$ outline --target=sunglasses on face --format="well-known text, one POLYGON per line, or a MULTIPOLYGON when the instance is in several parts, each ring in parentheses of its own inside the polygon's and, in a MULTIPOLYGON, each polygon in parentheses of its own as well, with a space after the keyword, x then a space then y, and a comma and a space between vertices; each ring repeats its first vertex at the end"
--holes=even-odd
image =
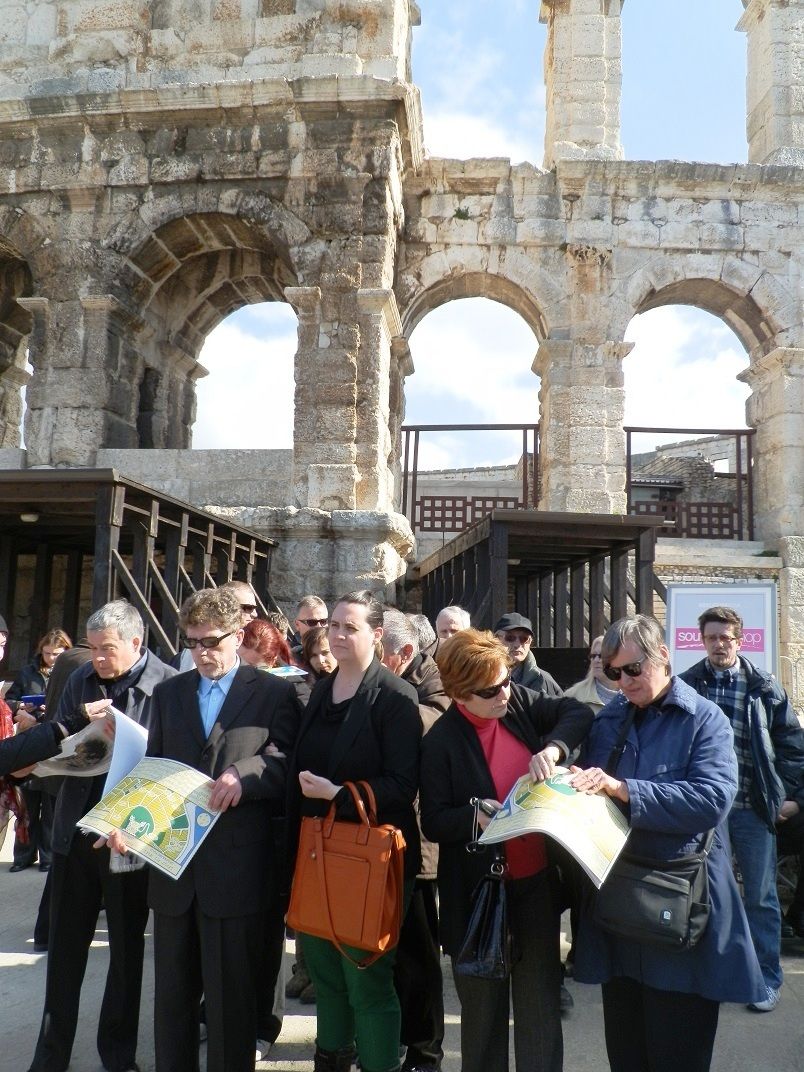
POLYGON ((633 679, 642 675, 642 664, 647 659, 647 655, 638 661, 618 667, 613 667, 609 665, 604 667, 604 673, 609 680, 616 681, 620 681, 623 673, 633 679))
POLYGON ((473 690, 473 695, 483 699, 490 699, 496 697, 502 690, 510 685, 511 681, 510 675, 507 675, 504 680, 497 684, 486 688, 478 689, 473 690))
POLYGON ((256 613, 258 609, 256 605, 252 604, 245 604, 241 603, 240 606, 241 611, 252 614, 256 613))
POLYGON ((181 638, 182 647, 192 650, 199 646, 207 650, 217 648, 223 640, 232 635, 238 631, 234 630, 217 637, 210 636, 197 639, 186 637, 181 638))
POLYGON ((298 619, 299 622, 311 628, 319 626, 323 627, 328 625, 328 618, 314 618, 298 619))

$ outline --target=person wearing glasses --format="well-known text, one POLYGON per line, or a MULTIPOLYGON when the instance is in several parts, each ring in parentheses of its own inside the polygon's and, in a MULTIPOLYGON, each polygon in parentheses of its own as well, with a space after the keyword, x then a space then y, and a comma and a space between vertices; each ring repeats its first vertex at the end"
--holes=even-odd
POLYGON ((698 619, 701 639, 708 655, 681 675, 682 680, 723 709, 732 726, 738 770, 738 791, 728 819, 730 840, 742 878, 743 901, 766 986, 764 999, 749 1006, 756 1012, 771 1012, 779 1002, 783 976, 780 961, 781 910, 776 887, 777 840, 775 824, 796 817, 804 806, 804 734, 783 687, 769 674, 740 654, 743 641, 743 622, 739 614, 730 607, 716 606, 705 610, 698 619))
POLYGON ((198 1072, 199 1003, 203 993, 206 1007, 208 1072, 252 1072, 255 1060, 266 906, 276 905, 279 863, 272 836, 272 818, 283 813, 286 788, 287 757, 292 749, 302 712, 293 686, 240 661, 238 652, 243 639, 241 600, 231 586, 194 592, 182 605, 179 621, 185 647, 191 651, 196 669, 178 676, 154 690, 147 755, 181 761, 214 779, 211 804, 222 815, 182 876, 175 880, 151 868, 148 899, 154 911, 155 989, 155 1052, 157 1072, 198 1072))
POLYGON ((328 627, 329 617, 328 610, 325 602, 318 595, 306 595, 298 602, 294 623, 297 633, 296 642, 299 646, 306 633, 311 629, 318 627, 324 628, 328 627))
POLYGON ((565 691, 565 695, 573 697, 588 705, 596 715, 608 702, 614 699, 619 691, 619 685, 607 678, 604 672, 601 652, 603 635, 594 638, 590 644, 589 659, 589 669, 585 677, 565 691))
POLYGON ((708 925, 697 944, 685 950, 668 949, 604 932, 595 922, 593 897, 583 900, 575 963, 575 980, 601 984, 606 1045, 611 1072, 631 1072, 635 1070, 705 1072, 710 1068, 721 1002, 752 1002, 764 998, 765 988, 731 867, 731 853, 725 826, 737 788, 732 728, 720 708, 672 674, 662 629, 653 618, 639 615, 614 622, 604 636, 601 652, 606 676, 622 690, 595 718, 586 745, 586 770, 574 766, 576 791, 607 794, 621 808, 632 828, 626 848, 630 856, 670 860, 700 851, 708 830, 716 830, 708 860, 710 911, 708 925), (633 717, 619 757, 618 742, 628 717, 633 717))
MULTIPOLYGON (((594 718, 589 708, 576 700, 533 692, 511 682, 512 659, 503 643, 491 633, 468 628, 440 644, 436 661, 450 706, 423 738, 420 793, 421 821, 424 836, 438 844, 439 937, 444 952, 454 959, 460 951, 469 921, 473 889, 490 868, 492 853, 466 851, 473 839, 475 811, 471 798, 479 797, 491 813, 498 808, 518 778, 529 773, 534 780, 544 780, 582 743, 594 718)), ((544 839, 535 834, 506 841, 508 912, 516 955, 510 978, 501 982, 453 974, 461 1008, 461 1065, 463 1072, 508 1072, 509 1010, 513 1001, 515 1061, 516 1072, 560 1072, 564 1058, 560 1011, 561 968, 559 942, 559 907, 544 839)), ((477 817, 481 829, 487 827, 490 818, 480 810, 477 817)))

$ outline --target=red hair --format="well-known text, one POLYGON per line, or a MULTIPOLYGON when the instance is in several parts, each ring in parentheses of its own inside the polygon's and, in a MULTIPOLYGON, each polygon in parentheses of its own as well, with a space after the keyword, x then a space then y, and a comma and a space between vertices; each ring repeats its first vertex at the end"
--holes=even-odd
POLYGON ((278 665, 292 665, 292 659, 288 644, 274 625, 267 621, 259 619, 254 619, 245 626, 244 631, 243 646, 256 652, 264 664, 271 667, 278 665))

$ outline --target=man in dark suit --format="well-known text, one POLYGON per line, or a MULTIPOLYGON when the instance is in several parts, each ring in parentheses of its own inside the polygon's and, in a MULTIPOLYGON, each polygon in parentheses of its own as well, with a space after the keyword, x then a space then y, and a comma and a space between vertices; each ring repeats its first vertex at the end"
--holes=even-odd
MULTIPOLYGON (((78 833, 75 825, 100 799, 106 778, 104 774, 95 778, 65 777, 56 802, 52 841, 53 852, 49 950, 43 1019, 30 1072, 63 1072, 68 1068, 77 1025, 80 991, 101 904, 106 908, 110 962, 98 1026, 97 1045, 104 1068, 111 1072, 135 1069, 145 929, 148 917, 145 870, 117 873, 110 869, 109 849, 94 850, 92 840, 78 833)), ((73 731, 111 704, 147 727, 152 694, 156 685, 176 673, 143 647, 144 624, 137 610, 124 599, 102 605, 87 621, 87 636, 92 660, 77 668, 68 680, 55 714, 56 722, 71 721, 73 731)))
POLYGON ((148 754, 178 760, 207 774, 215 780, 210 804, 222 814, 181 877, 175 881, 152 868, 148 898, 154 911, 155 984, 155 1048, 157 1072, 197 1072, 199 1035, 198 1007, 203 993, 206 1007, 208 1072, 252 1072, 254 1066, 257 1010, 265 905, 277 898, 278 856, 272 838, 272 817, 283 813, 286 783, 286 757, 294 742, 302 711, 292 685, 240 662, 237 652, 243 636, 239 598, 230 589, 196 591, 181 607, 180 624, 197 668, 159 686, 154 695, 148 754))

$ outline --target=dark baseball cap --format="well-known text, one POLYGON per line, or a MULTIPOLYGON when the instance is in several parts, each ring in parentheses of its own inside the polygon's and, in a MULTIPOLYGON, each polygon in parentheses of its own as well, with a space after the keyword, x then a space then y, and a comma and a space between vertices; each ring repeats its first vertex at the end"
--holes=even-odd
POLYGON ((493 630, 495 633, 517 629, 525 630, 533 636, 534 634, 531 620, 515 612, 503 615, 498 621, 493 630))

